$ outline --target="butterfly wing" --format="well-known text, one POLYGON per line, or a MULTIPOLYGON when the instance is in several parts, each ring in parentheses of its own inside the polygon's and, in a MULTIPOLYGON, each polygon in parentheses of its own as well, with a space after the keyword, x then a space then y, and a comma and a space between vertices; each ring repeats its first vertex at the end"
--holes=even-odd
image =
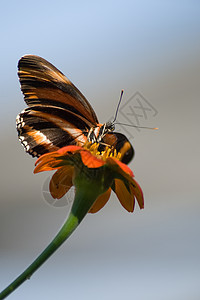
POLYGON ((110 133, 109 133, 104 136, 103 141, 105 144, 110 145, 116 149, 116 151, 121 153, 121 156, 120 161, 121 161, 126 164, 127 164, 133 159, 134 155, 134 150, 131 144, 127 138, 126 137, 126 136, 120 133, 114 132, 110 133))
POLYGON ((30 55, 26 55, 19 60, 18 67, 18 74, 25 102, 29 106, 17 116, 17 127, 19 138, 26 151, 33 156, 39 156, 45 153, 56 150, 68 144, 82 144, 87 140, 87 136, 89 129, 97 124, 98 120, 96 115, 90 104, 77 88, 56 68, 46 60, 38 56, 30 55))

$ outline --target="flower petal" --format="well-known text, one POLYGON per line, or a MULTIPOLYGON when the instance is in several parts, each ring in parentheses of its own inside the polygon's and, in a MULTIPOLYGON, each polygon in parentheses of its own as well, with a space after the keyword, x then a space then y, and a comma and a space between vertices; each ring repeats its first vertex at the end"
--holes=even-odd
POLYGON ((36 161, 37 165, 34 170, 34 174, 45 171, 50 171, 55 169, 59 169, 58 168, 57 166, 60 161, 56 160, 55 161, 55 157, 45 157, 41 156, 42 159, 40 161, 38 160, 36 161))
POLYGON ((44 171, 49 171, 60 168, 63 165, 68 165, 70 160, 71 159, 67 160, 68 155, 72 153, 78 152, 83 148, 79 146, 70 145, 72 146, 67 146, 60 149, 56 151, 51 152, 43 155, 39 157, 35 163, 36 167, 34 171, 34 173, 38 173, 44 171))
POLYGON ((103 208, 105 204, 106 204, 110 197, 111 192, 111 188, 109 188, 106 192, 99 196, 96 201, 95 201, 93 205, 89 211, 89 213, 94 213, 98 212, 101 208, 103 208))
POLYGON ((72 180, 74 169, 74 167, 70 166, 66 166, 61 168, 53 175, 49 185, 50 191, 51 194, 54 199, 59 199, 63 197, 73 185, 72 180))
MULTIPOLYGON (((134 176, 132 171, 123 163, 119 161, 114 158, 109 158, 105 161, 114 169, 116 173, 122 175, 118 178, 124 182, 124 187, 127 191, 130 194, 134 195, 136 198, 141 209, 144 208, 144 199, 142 190, 138 183, 137 183, 135 179, 133 179, 134 176), (130 189, 130 193, 127 189, 128 186, 130 189)), ((120 195, 118 198, 121 196, 123 202, 123 196, 119 190, 118 188, 118 194, 120 195)))
POLYGON ((63 147, 56 151, 54 152, 56 152, 60 155, 64 155, 68 153, 68 152, 72 152, 72 153, 82 150, 80 149, 84 149, 82 147, 74 145, 71 145, 63 147))
POLYGON ((132 182, 130 182, 130 186, 131 192, 136 198, 139 205, 140 209, 144 208, 144 199, 142 190, 140 186, 136 181, 135 179, 132 179, 132 182))
POLYGON ((119 179, 115 179, 115 183, 114 190, 122 206, 129 212, 133 212, 135 203, 134 194, 131 193, 131 189, 130 192, 127 189, 123 181, 119 179))
POLYGON ((104 165, 106 163, 103 160, 99 159, 93 155, 88 151, 86 150, 82 150, 84 151, 80 151, 81 157, 83 164, 89 168, 98 168, 104 165))
POLYGON ((134 177, 134 175, 132 171, 127 165, 116 159, 112 157, 110 157, 106 159, 106 163, 115 169, 115 171, 119 173, 126 178, 134 177))

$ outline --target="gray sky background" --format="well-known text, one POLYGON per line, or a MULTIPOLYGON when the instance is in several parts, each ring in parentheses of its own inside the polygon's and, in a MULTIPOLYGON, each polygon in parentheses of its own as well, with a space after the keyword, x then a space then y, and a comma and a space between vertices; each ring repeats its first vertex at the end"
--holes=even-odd
POLYGON ((133 214, 127 213, 120 205, 114 194, 108 204, 97 214, 88 216, 61 249, 26 283, 17 290, 9 299, 71 299, 117 299, 128 298, 140 300, 188 300, 198 300, 200 295, 200 243, 199 238, 200 216, 199 185, 199 162, 200 144, 199 140, 200 84, 200 5, 198 1, 104 1, 99 2, 85 1, 36 1, 32 2, 22 1, 9 1, 1 3, 0 34, 1 40, 0 105, 1 164, 0 231, 0 289, 2 289, 31 263, 55 235, 67 216, 70 206, 56 207, 48 204, 45 186, 50 173, 33 175, 34 159, 26 154, 18 141, 15 126, 15 117, 25 106, 17 78, 17 62, 23 54, 35 54, 43 57, 55 65, 77 86, 90 102, 102 123, 107 121, 114 115, 121 89, 125 90, 123 102, 117 119, 122 122, 137 122, 133 115, 127 118, 126 108, 131 106, 138 116, 138 121, 141 126, 159 127, 158 131, 144 130, 138 131, 131 127, 115 128, 130 137, 136 153, 134 160, 129 164, 144 192, 145 200, 145 209, 140 212, 138 206, 133 214), (147 115, 142 114, 142 110, 136 107, 139 103, 148 108, 147 115), (132 97, 138 91, 137 97, 132 97))

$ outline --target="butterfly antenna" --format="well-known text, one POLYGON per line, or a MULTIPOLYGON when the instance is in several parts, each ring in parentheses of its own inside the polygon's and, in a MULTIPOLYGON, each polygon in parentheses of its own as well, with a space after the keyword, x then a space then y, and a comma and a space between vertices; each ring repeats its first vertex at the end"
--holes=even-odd
POLYGON ((121 90, 120 98, 118 103, 115 115, 113 122, 113 124, 116 120, 119 109, 119 108, 122 98, 124 91, 125 90, 121 90))
POLYGON ((115 124, 127 126, 141 129, 148 129, 157 130, 160 128, 155 127, 155 128, 143 126, 139 126, 130 124, 119 123, 115 123, 115 124))

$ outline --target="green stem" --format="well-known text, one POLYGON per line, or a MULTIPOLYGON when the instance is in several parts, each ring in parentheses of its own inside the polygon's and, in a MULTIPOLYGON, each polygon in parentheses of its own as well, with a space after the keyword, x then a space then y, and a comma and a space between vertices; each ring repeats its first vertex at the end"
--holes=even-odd
POLYGON ((78 219, 71 213, 68 218, 59 232, 53 240, 47 247, 35 260, 22 274, 18 277, 5 289, 0 293, 0 299, 4 299, 23 283, 25 281, 30 278, 35 271, 56 251, 71 234, 75 229, 78 225, 78 219))
MULTIPOLYGON (((31 277, 36 270, 57 250, 72 233, 80 223, 96 199, 96 193, 92 195, 92 193, 88 193, 88 189, 84 189, 78 188, 76 191, 75 197, 71 212, 68 218, 56 236, 43 252, 39 255, 31 265, 18 277, 5 289, 0 293, 0 300, 4 299, 10 294, 24 282, 31 277)), ((92 189, 90 187, 89 191, 92 189)))

